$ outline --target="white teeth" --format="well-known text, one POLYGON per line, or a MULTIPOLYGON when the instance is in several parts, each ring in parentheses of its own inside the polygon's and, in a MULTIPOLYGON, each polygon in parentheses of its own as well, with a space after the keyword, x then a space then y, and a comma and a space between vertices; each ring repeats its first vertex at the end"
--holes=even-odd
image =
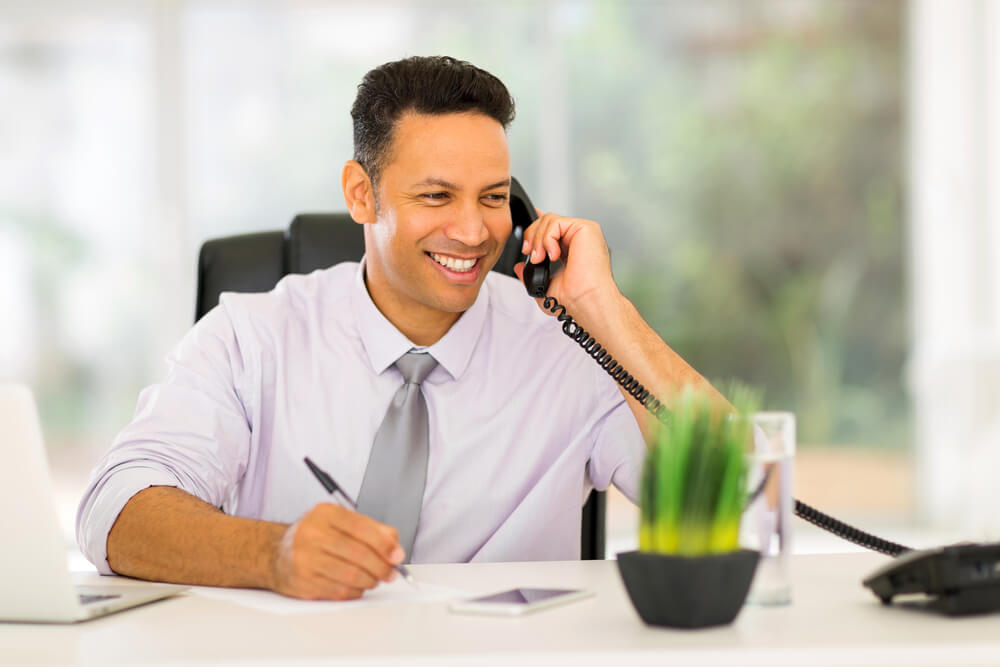
POLYGON ((462 259, 441 255, 434 253, 429 254, 438 263, 456 272, 468 272, 475 266, 477 259, 462 259))

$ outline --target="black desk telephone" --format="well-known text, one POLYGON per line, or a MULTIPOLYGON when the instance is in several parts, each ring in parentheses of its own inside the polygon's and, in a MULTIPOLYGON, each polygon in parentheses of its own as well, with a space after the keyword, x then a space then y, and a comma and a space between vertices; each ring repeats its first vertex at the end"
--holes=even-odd
MULTIPOLYGON (((795 499, 795 514, 820 528, 861 546, 898 558, 866 579, 864 583, 886 604, 899 594, 922 593, 936 597, 931 607, 952 615, 1000 610, 1000 545, 961 544, 942 548, 918 551, 859 530, 795 499)), ((661 421, 669 420, 669 414, 661 402, 619 364, 604 347, 576 322, 556 299, 546 295, 551 275, 550 261, 546 258, 535 264, 527 263, 527 257, 522 255, 524 262, 523 281, 530 296, 543 299, 543 307, 553 313, 562 324, 562 331, 588 354, 630 395, 661 421)), ((513 242, 519 255, 524 231, 538 216, 526 193, 517 180, 512 178, 510 204, 513 222, 513 242)))

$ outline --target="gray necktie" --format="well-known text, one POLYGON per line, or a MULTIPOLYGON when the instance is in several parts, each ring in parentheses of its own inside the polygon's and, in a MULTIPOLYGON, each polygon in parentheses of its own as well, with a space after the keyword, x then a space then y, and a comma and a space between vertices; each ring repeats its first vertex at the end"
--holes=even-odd
POLYGON ((409 562, 419 519, 426 479, 429 444, 429 429, 426 402, 419 386, 437 364, 436 360, 428 353, 407 352, 394 363, 404 377, 404 383, 395 393, 375 437, 357 503, 359 511, 381 522, 394 526, 398 531, 401 545, 409 562))

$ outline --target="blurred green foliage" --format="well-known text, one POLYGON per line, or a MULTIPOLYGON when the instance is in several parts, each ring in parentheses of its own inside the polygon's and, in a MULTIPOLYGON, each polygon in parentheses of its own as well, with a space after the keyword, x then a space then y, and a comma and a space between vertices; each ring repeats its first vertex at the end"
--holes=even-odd
POLYGON ((605 223, 619 284, 668 343, 707 377, 733 376, 765 389, 765 405, 797 412, 802 443, 906 446, 910 409, 901 377, 906 352, 903 220, 901 211, 903 156, 902 78, 904 8, 901 2, 737 2, 644 4, 605 2, 588 15, 586 28, 572 35, 569 79, 573 129, 575 212, 605 223))

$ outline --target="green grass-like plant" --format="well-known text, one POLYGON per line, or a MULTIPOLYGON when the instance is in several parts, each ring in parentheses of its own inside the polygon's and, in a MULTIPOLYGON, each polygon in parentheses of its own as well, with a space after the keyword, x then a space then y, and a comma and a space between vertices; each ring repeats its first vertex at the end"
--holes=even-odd
POLYGON ((720 404, 705 393, 686 387, 669 406, 670 417, 660 428, 657 441, 648 453, 644 465, 640 496, 640 520, 639 543, 641 551, 687 556, 723 553, 737 550, 741 515, 746 503, 747 454, 752 451, 751 417, 758 404, 756 392, 735 383, 727 393, 735 410, 720 404))

